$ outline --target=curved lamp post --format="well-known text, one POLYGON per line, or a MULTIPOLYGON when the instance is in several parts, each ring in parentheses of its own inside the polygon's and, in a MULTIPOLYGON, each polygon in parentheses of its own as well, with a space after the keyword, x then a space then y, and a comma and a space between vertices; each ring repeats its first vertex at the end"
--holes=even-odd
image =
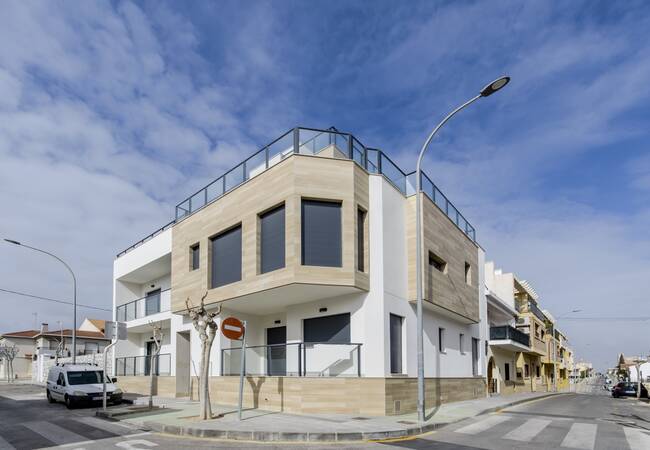
POLYGON ((72 339, 72 359, 73 365, 76 361, 76 338, 77 316, 77 293, 76 278, 73 271, 67 263, 57 256, 44 250, 29 246, 22 243, 18 241, 10 239, 5 239, 3 240, 9 243, 27 248, 50 256, 54 258, 63 264, 72 276, 73 282, 73 316, 72 339))
POLYGON ((417 334, 417 365, 418 387, 418 401, 417 405, 418 413, 418 420, 422 423, 425 419, 425 405, 424 398, 425 394, 424 383, 423 328, 423 304, 422 281, 422 257, 421 216, 421 203, 420 199, 421 189, 421 164, 424 154, 433 138, 442 126, 453 116, 480 98, 487 97, 498 91, 508 84, 510 77, 504 76, 495 80, 483 88, 480 93, 455 109, 446 116, 433 130, 430 134, 422 147, 417 160, 416 170, 415 174, 416 180, 416 276, 417 334))

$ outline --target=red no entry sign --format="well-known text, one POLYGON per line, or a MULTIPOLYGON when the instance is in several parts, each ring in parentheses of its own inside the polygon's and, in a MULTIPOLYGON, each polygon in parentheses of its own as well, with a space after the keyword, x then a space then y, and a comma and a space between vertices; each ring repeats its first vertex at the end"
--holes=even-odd
POLYGON ((221 328, 222 334, 227 338, 233 340, 240 340, 244 333, 244 324, 238 319, 234 317, 229 317, 223 320, 221 328))

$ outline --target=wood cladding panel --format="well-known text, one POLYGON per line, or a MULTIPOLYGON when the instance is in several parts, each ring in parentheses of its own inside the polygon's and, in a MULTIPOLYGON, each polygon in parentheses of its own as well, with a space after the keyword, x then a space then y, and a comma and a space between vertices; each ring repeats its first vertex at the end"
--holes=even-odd
MULTIPOLYGON (((426 301, 474 322, 479 322, 478 263, 478 246, 452 223, 448 217, 427 197, 422 194, 423 242, 422 261, 424 289, 423 294, 426 301), (446 263, 446 271, 442 273, 429 264, 430 251, 446 263), (466 283, 465 274, 465 263, 469 263, 471 275, 470 284, 466 283)), ((411 196, 408 200, 406 213, 408 258, 408 294, 411 301, 416 300, 416 219, 416 196, 411 196)))

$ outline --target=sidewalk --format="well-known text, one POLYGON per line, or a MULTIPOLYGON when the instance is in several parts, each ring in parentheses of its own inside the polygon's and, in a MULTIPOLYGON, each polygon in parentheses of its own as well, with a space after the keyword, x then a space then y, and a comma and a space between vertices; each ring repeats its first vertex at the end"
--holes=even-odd
POLYGON ((346 415, 322 414, 300 415, 254 409, 243 410, 243 420, 238 422, 236 407, 213 405, 213 414, 225 414, 222 418, 205 421, 198 421, 199 404, 188 400, 155 398, 155 404, 161 408, 154 411, 138 411, 136 407, 112 408, 105 414, 99 411, 98 416, 121 420, 155 431, 178 435, 258 441, 349 441, 378 440, 418 435, 467 418, 496 411, 517 404, 562 393, 523 393, 500 397, 493 397, 441 405, 437 410, 428 410, 428 420, 422 425, 418 424, 416 414, 380 417, 358 417, 346 415))

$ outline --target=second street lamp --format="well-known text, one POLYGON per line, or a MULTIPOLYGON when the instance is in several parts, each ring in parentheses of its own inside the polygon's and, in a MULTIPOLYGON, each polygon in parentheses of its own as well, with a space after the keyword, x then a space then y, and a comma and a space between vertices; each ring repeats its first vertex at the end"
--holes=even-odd
POLYGON ((424 381, 424 363, 423 314, 422 271, 422 259, 421 212, 421 164, 424 154, 433 138, 442 126, 453 116, 480 98, 487 97, 495 93, 507 85, 511 77, 503 76, 486 85, 477 95, 455 109, 446 116, 433 130, 430 134, 422 147, 417 160, 415 176, 416 178, 416 293, 417 327, 417 361, 418 397, 417 402, 418 420, 423 423, 425 419, 425 404, 424 400, 425 396, 424 381))
POLYGON ((73 316, 72 339, 72 359, 73 365, 76 361, 76 339, 77 317, 77 293, 76 278, 73 271, 67 263, 57 256, 44 250, 27 245, 15 240, 9 239, 4 239, 6 242, 33 250, 51 256, 63 264, 71 274, 73 281, 73 316))

